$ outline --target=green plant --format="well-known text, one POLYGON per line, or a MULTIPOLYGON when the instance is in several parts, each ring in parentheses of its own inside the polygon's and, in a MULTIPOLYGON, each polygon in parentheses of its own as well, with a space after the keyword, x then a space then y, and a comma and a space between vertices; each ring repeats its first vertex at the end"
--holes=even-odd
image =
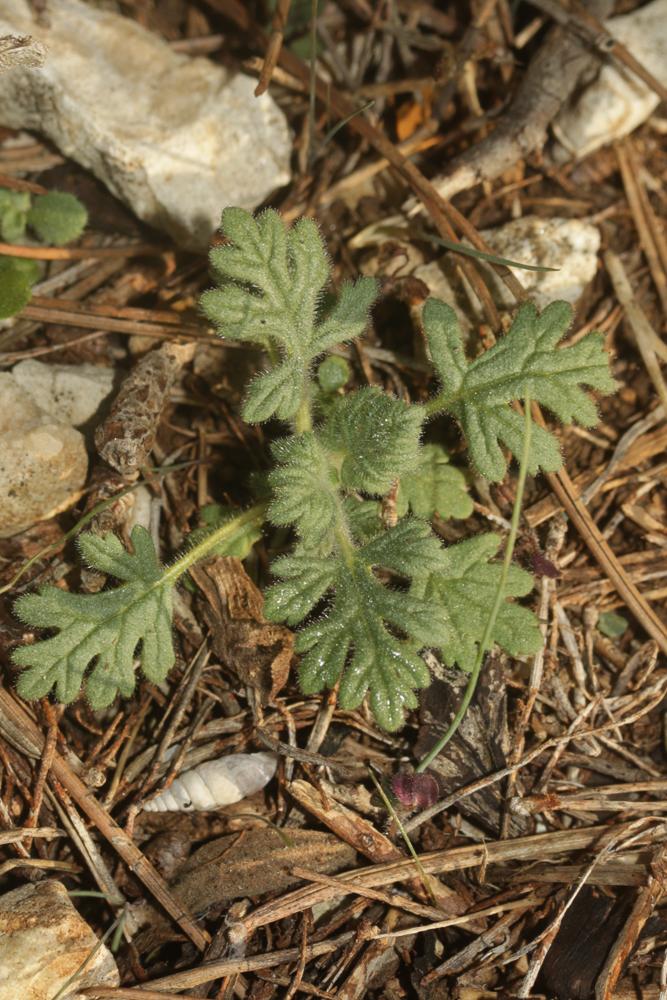
MULTIPOLYGON (((23 239, 28 226, 43 243, 59 246, 78 238, 83 231, 87 222, 87 211, 81 202, 73 195, 61 192, 50 192, 40 195, 0 188, 0 236, 4 242, 14 243, 23 239)), ((36 260, 3 255, 0 259, 0 319, 6 319, 21 311, 30 300, 32 286, 39 278, 40 268, 36 260)))
POLYGON ((557 301, 540 313, 531 304, 520 306, 509 333, 493 348, 469 363, 455 314, 445 304, 429 299, 424 310, 424 329, 440 388, 426 405, 411 405, 372 387, 341 394, 350 372, 337 360, 314 365, 322 355, 362 334, 378 289, 372 278, 345 285, 327 311, 321 301, 331 271, 316 224, 302 219, 289 230, 273 210, 254 218, 238 208, 223 212, 222 229, 228 242, 211 252, 218 287, 204 294, 201 307, 224 337, 256 344, 264 350, 268 366, 249 384, 242 412, 249 423, 276 418, 288 424, 288 432, 274 443, 269 501, 217 526, 167 570, 160 570, 148 536, 135 529, 131 555, 113 538, 81 540, 82 554, 92 565, 125 581, 117 589, 85 597, 50 588, 19 599, 17 613, 30 625, 60 629, 59 634, 18 650, 14 661, 27 668, 19 679, 19 691, 29 698, 43 695, 55 684, 61 701, 75 698, 86 668, 96 662, 86 682, 88 695, 97 706, 133 689, 133 658, 141 645, 143 670, 154 682, 163 678, 173 662, 169 618, 169 590, 195 560, 212 551, 230 551, 263 521, 294 531, 293 550, 271 563, 276 582, 266 592, 265 615, 296 627, 302 690, 311 694, 338 683, 341 707, 356 708, 366 696, 379 724, 392 731, 402 724, 405 709, 416 706, 415 691, 430 681, 420 650, 435 648, 446 662, 474 674, 493 641, 515 655, 535 651, 542 640, 533 613, 507 599, 528 594, 533 580, 523 569, 494 561, 501 539, 489 533, 446 547, 429 526, 431 517, 466 516, 472 511, 463 474, 452 467, 440 446, 421 444, 424 424, 442 413, 460 422, 477 473, 498 481, 507 469, 502 445, 514 456, 525 450, 522 472, 557 468, 561 456, 554 436, 538 427, 527 437, 525 421, 511 404, 530 398, 540 401, 564 422, 593 423, 596 410, 581 386, 610 392, 614 387, 600 335, 589 334, 573 346, 556 349, 571 320, 570 306, 557 301), (395 497, 395 519, 383 517, 382 498, 395 497))

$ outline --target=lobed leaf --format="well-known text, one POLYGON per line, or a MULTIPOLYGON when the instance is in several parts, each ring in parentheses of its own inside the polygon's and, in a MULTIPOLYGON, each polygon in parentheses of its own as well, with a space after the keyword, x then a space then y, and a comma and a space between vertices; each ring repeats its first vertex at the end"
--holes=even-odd
POLYGON ((421 408, 391 397, 378 388, 372 387, 359 390, 336 401, 329 415, 322 433, 324 446, 341 458, 341 482, 345 487, 379 495, 388 491, 396 479, 414 470, 418 464, 420 435, 425 414, 421 408))
POLYGON ((269 506, 268 517, 277 527, 294 525, 300 536, 308 540, 309 549, 321 546, 329 552, 333 546, 338 504, 337 484, 335 473, 315 434, 311 432, 296 437, 281 439, 273 445, 273 453, 278 465, 267 477, 273 492, 273 499, 269 506))
POLYGON ((87 670, 93 666, 85 682, 86 693, 94 708, 107 706, 118 693, 129 697, 135 686, 135 658, 138 654, 143 674, 155 684, 162 681, 175 662, 171 631, 171 582, 163 577, 149 533, 137 525, 132 532, 133 553, 127 552, 115 536, 83 535, 79 543, 83 555, 92 567, 126 581, 114 590, 92 595, 71 594, 51 585, 19 599, 15 607, 17 615, 28 625, 59 630, 57 635, 20 648, 14 654, 14 662, 25 668, 18 681, 18 693, 29 699, 43 697, 55 686, 58 701, 69 703, 78 696, 87 670))
POLYGON ((36 261, 10 257, 0 256, 0 320, 9 318, 21 311, 30 300, 32 293, 32 284, 38 279, 40 272, 39 266, 36 261))
MULTIPOLYGON (((435 571, 426 567, 424 572, 413 576, 412 594, 426 600, 436 602, 440 608, 444 624, 445 638, 439 645, 445 662, 452 667, 456 662, 461 669, 470 671, 474 664, 478 646, 482 639, 501 576, 501 564, 488 562, 496 553, 500 544, 500 538, 493 534, 483 534, 444 549, 441 553, 440 565, 435 571)), ((492 640, 513 655, 535 653, 541 647, 542 639, 535 616, 529 610, 505 600, 498 614, 492 640)), ((518 567, 512 566, 507 580, 506 597, 524 596, 533 588, 532 576, 518 567)))
POLYGON ((318 313, 323 290, 331 275, 325 247, 316 224, 311 219, 301 219, 288 229, 277 212, 270 209, 256 217, 240 209, 233 208, 223 211, 221 229, 229 242, 211 250, 211 264, 221 287, 204 293, 201 300, 202 309, 224 337, 260 344, 281 360, 278 367, 250 383, 243 416, 251 422, 260 422, 275 416, 285 420, 293 419, 308 391, 307 382, 312 362, 329 347, 358 335, 363 331, 371 304, 377 293, 376 281, 369 278, 344 286, 339 299, 323 322, 318 324, 318 313))
POLYGON ((465 476, 461 471, 449 464, 449 457, 444 448, 436 444, 427 444, 420 449, 418 465, 411 474, 403 477, 400 482, 396 500, 396 509, 399 516, 404 516, 409 510, 419 518, 429 519, 436 515, 444 519, 469 517, 473 511, 472 501, 467 491, 465 476))
POLYGON ((340 681, 340 706, 354 709, 368 692, 373 713, 384 728, 395 729, 402 723, 404 709, 416 706, 415 689, 429 683, 428 671, 418 652, 423 645, 436 645, 445 638, 444 623, 437 602, 387 587, 375 574, 376 569, 407 575, 440 565, 441 546, 427 524, 410 519, 380 534, 361 548, 325 560, 303 549, 276 561, 272 569, 279 581, 266 592, 265 613, 268 618, 298 625, 327 595, 330 601, 323 616, 305 627, 297 636, 296 649, 303 654, 299 673, 304 693, 313 693, 340 681))
POLYGON ((30 207, 31 197, 29 192, 16 191, 0 187, 0 236, 4 242, 14 243, 21 239, 24 235, 27 223, 27 218, 30 207))
MULTIPOLYGON (((423 322, 433 362, 441 381, 440 408, 456 417, 465 432, 472 461, 481 475, 493 481, 501 481, 507 470, 501 443, 515 455, 520 453, 523 431, 523 419, 509 407, 512 401, 521 400, 526 394, 553 412, 562 423, 577 422, 588 427, 597 420, 595 404, 581 387, 586 386, 604 392, 612 392, 616 384, 609 372, 608 360, 601 335, 592 332, 572 346, 556 349, 571 323, 572 309, 567 302, 553 302, 539 314, 533 304, 523 304, 519 309, 509 332, 492 348, 470 363, 465 359, 461 332, 455 312, 441 301, 429 299, 424 307, 423 322)), ((562 462, 556 438, 536 425, 533 430, 528 472, 534 473, 541 469, 554 472, 562 462)))

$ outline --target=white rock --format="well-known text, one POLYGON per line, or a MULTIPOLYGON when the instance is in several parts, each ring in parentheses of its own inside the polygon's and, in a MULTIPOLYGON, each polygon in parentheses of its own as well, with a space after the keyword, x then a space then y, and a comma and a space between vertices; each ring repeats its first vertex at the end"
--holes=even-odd
POLYGON ((9 537, 67 508, 78 496, 87 476, 88 459, 83 435, 67 423, 54 418, 39 408, 29 394, 19 386, 10 373, 0 373, 0 537, 9 537))
MULTIPOLYGON (((609 142, 627 135, 648 118, 659 103, 659 96, 629 70, 614 63, 607 62, 602 67, 595 81, 574 96, 563 108, 552 126, 558 140, 570 154, 581 157, 609 142)), ((667 0, 654 0, 629 14, 610 19, 605 24, 612 35, 626 46, 633 56, 663 84, 667 87, 667 0)))
POLYGON ((29 359, 16 364, 11 371, 15 381, 44 412, 75 427, 80 427, 96 415, 102 403, 113 391, 114 373, 111 368, 84 363, 75 365, 48 364, 29 359))
MULTIPOLYGON (((485 230, 480 233, 492 251, 500 256, 527 264, 558 268, 549 272, 536 272, 518 268, 511 269, 540 310, 550 302, 559 299, 575 304, 596 272, 600 236, 597 227, 584 221, 554 217, 547 219, 534 216, 526 216, 494 229, 485 230)), ((455 256, 451 253, 444 258, 417 268, 413 274, 426 283, 432 295, 446 302, 456 310, 464 335, 483 317, 481 307, 466 278, 456 282, 453 272, 455 256)), ((501 308, 513 308, 517 304, 515 298, 490 265, 478 260, 477 265, 484 271, 494 300, 501 308)))
POLYGON ((74 908, 63 885, 55 881, 42 881, 9 892, 0 897, 0 1000, 51 1000, 94 950, 98 948, 75 985, 62 996, 62 1000, 85 1000, 79 989, 88 986, 119 986, 120 978, 113 956, 105 945, 100 946, 97 936, 74 908))
POLYGON ((0 90, 0 125, 37 131, 47 135, 62 152, 88 168, 145 221, 168 232, 181 245, 202 250, 219 224, 221 209, 230 204, 252 209, 289 179, 290 137, 285 117, 269 94, 254 98, 255 79, 228 71, 204 58, 193 58, 173 52, 168 44, 130 19, 75 0, 48 0, 48 15, 41 25, 28 0, 4 0, 0 6, 0 34, 30 34, 45 45, 48 55, 40 67, 17 67, 4 73, 0 90))
MULTIPOLYGON (((493 252, 503 257, 523 263, 559 269, 551 272, 536 272, 518 268, 511 269, 540 310, 550 302, 559 299, 575 304, 596 272, 600 238, 599 230, 593 224, 575 219, 552 217, 525 216, 494 229, 485 230, 480 233, 493 252)), ((514 297, 489 265, 484 265, 494 287, 494 297, 498 303, 509 307, 515 304, 514 297)))

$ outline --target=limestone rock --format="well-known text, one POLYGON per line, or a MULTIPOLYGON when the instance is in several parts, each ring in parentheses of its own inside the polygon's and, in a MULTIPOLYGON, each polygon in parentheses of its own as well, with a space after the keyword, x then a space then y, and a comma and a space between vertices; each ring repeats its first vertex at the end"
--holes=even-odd
MULTIPOLYGON (((555 217, 549 218, 526 216, 494 229, 485 230, 480 233, 492 251, 502 257, 528 264, 558 268, 554 271, 539 272, 516 268, 512 270, 538 308, 543 309, 549 302, 559 299, 575 304, 596 272, 600 236, 597 227, 585 221, 555 217)), ((432 296, 439 298, 453 307, 459 317, 463 332, 466 336, 483 315, 480 304, 466 279, 457 280, 454 273, 455 257, 450 253, 439 261, 431 262, 416 269, 414 275, 426 283, 432 296)), ((484 271, 495 302, 500 308, 513 309, 517 304, 514 297, 489 264, 479 261, 477 266, 484 271)))
POLYGON ((0 34, 30 34, 48 50, 43 66, 8 68, 0 92, 0 125, 37 131, 45 135, 65 154, 89 169, 145 221, 169 233, 182 246, 203 250, 219 223, 221 209, 230 204, 252 209, 289 179, 290 137, 285 117, 269 94, 254 98, 255 80, 241 73, 234 74, 204 58, 193 58, 174 52, 167 43, 131 19, 75 0, 48 0, 48 18, 36 19, 28 0, 4 0, 0 7, 0 34))
MULTIPOLYGON (((525 216, 494 229, 484 230, 481 234, 495 254, 527 264, 558 268, 554 271, 538 272, 517 268, 511 269, 538 307, 542 310, 549 302, 559 299, 575 304, 596 272, 600 237, 599 230, 592 224, 582 220, 554 217, 525 216)), ((515 303, 514 297, 490 266, 486 265, 495 287, 495 297, 499 303, 509 307, 515 303)))
POLYGON ((86 479, 88 460, 83 436, 67 423, 57 419, 42 410, 10 373, 0 373, 0 537, 9 537, 63 510, 75 500, 86 479))
POLYGON ((112 392, 114 385, 114 371, 110 368, 85 363, 73 365, 47 364, 29 358, 14 366, 11 373, 19 387, 26 391, 41 409, 55 418, 77 427, 84 425, 96 415, 102 403, 112 392))
MULTIPOLYGON (((553 124, 553 131, 560 143, 571 156, 582 157, 610 141, 627 135, 648 118, 659 103, 659 96, 632 72, 616 63, 607 62, 602 67, 595 81, 574 96, 563 108, 553 124)), ((651 72, 663 85, 667 87, 667 0, 654 0, 629 14, 610 19, 605 24, 612 35, 626 46, 633 56, 651 72)))
POLYGON ((120 979, 113 956, 104 944, 99 946, 98 938, 72 905, 65 888, 60 882, 50 880, 27 885, 0 896, 0 1000, 51 1000, 94 950, 98 948, 75 985, 62 996, 62 1000, 85 1000, 79 990, 86 986, 118 986, 120 979))

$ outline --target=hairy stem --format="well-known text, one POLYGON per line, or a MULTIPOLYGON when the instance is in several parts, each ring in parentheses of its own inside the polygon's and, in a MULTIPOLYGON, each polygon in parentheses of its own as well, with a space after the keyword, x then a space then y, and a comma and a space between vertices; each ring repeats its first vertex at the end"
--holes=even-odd
POLYGON ((234 535, 241 530, 253 525, 260 527, 265 520, 268 504, 260 503, 245 511, 212 532, 196 545, 188 549, 173 563, 164 572, 159 581, 160 587, 166 582, 174 583, 196 563, 207 556, 212 550, 226 541, 232 540, 234 535))
POLYGON ((416 768, 416 773, 422 773, 427 769, 456 733, 466 713, 475 692, 485 654, 490 646, 497 617, 505 597, 505 591, 518 531, 528 466, 532 431, 532 425, 530 409, 530 397, 527 392, 524 398, 525 415, 523 443, 517 488, 512 514, 511 525, 503 561, 501 575, 493 604, 462 701, 451 724, 445 733, 432 749, 420 762, 416 768))

